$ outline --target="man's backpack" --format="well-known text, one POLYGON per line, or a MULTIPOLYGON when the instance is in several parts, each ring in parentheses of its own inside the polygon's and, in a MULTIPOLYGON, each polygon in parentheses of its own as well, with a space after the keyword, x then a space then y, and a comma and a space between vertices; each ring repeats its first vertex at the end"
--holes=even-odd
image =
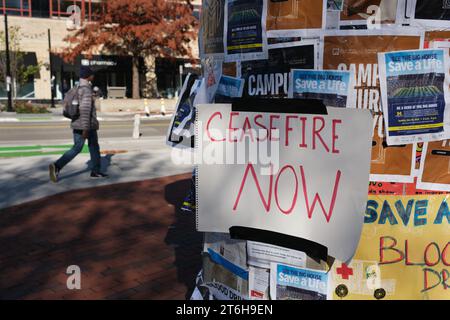
POLYGON ((80 116, 79 105, 79 97, 78 93, 79 89, 78 85, 67 92, 64 98, 63 103, 63 116, 72 120, 76 120, 80 116))

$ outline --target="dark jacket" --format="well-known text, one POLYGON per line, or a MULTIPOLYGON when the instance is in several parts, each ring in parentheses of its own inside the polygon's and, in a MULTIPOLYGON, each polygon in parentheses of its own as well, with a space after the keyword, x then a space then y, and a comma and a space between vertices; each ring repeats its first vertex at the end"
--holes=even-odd
POLYGON ((71 128, 75 130, 99 130, 99 123, 97 117, 93 94, 92 85, 88 81, 84 79, 80 79, 78 94, 79 103, 80 117, 72 121, 71 128))

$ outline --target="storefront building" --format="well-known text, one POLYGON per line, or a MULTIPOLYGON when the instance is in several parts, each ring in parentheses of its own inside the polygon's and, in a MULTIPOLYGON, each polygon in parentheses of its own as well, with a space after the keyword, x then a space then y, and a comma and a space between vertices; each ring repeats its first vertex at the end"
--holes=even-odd
MULTIPOLYGON (((107 96, 108 87, 125 87, 126 96, 131 98, 132 88, 132 77, 131 58, 104 54, 101 52, 97 55, 90 58, 80 56, 72 63, 66 63, 56 54, 49 54, 49 43, 53 52, 63 50, 67 45, 64 40, 78 25, 95 21, 96 15, 104 9, 104 1, 100 0, 0 0, 0 30, 4 30, 4 14, 8 14, 8 27, 20 27, 20 50, 24 53, 24 65, 40 63, 41 67, 39 74, 29 77, 28 81, 17 90, 17 98, 25 99, 46 100, 51 99, 53 83, 53 94, 56 99, 61 99, 66 92, 77 83, 79 76, 79 68, 81 64, 90 66, 98 73, 94 84, 99 87, 105 97, 107 96)), ((161 97, 172 97, 180 87, 182 80, 188 72, 193 71, 190 64, 182 59, 156 59, 156 74, 158 86, 158 92, 161 97)), ((140 88, 143 95, 146 81, 146 65, 144 59, 140 63, 140 88)), ((4 99, 6 95, 4 83, 0 83, 0 99, 4 99)), ((201 0, 195 6, 195 14, 198 18, 201 0)), ((194 55, 198 57, 198 52, 194 51, 194 55)), ((5 44, 1 44, 1 48, 5 48, 5 44)))

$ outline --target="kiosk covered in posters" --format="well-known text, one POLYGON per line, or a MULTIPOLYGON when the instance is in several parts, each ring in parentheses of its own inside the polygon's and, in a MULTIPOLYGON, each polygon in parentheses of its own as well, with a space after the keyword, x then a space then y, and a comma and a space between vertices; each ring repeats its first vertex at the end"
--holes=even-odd
MULTIPOLYGON (((450 38, 447 23, 448 1, 364 0, 325 1, 286 1, 266 0, 258 2, 230 1, 224 3, 224 11, 233 10, 236 14, 231 21, 225 13, 223 39, 224 57, 209 55, 222 69, 223 77, 216 77, 220 83, 213 97, 228 104, 214 104, 213 100, 195 104, 195 149, 198 173, 196 181, 197 231, 206 233, 202 271, 197 280, 198 298, 209 299, 259 300, 274 299, 369 299, 450 299, 450 211, 448 205, 450 186, 450 144, 444 128, 450 124, 446 115, 447 93, 449 89, 448 42, 450 38), (226 48, 231 28, 237 28, 236 38, 243 46, 226 48), (438 114, 431 132, 426 117, 434 117, 438 114), (241 27, 247 24, 250 30, 246 39, 241 27), (398 63, 396 69, 389 72, 389 62, 398 63), (421 62, 429 64, 428 68, 414 68, 421 62), (421 134, 431 134, 426 140, 421 134)), ((211 73, 205 69, 205 80, 211 73)))

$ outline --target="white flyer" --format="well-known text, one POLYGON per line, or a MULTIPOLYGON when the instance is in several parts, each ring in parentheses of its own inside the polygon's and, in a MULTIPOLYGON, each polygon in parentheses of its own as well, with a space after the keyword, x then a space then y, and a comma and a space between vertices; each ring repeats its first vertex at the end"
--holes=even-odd
POLYGON ((287 264, 302 267, 306 266, 306 261, 307 257, 306 253, 299 251, 277 246, 269 244, 262 243, 251 241, 247 241, 247 248, 248 264, 262 268, 270 268, 270 263, 275 262, 287 264))
POLYGON ((270 273, 270 269, 250 267, 249 270, 249 300, 269 300, 269 295, 270 273))

